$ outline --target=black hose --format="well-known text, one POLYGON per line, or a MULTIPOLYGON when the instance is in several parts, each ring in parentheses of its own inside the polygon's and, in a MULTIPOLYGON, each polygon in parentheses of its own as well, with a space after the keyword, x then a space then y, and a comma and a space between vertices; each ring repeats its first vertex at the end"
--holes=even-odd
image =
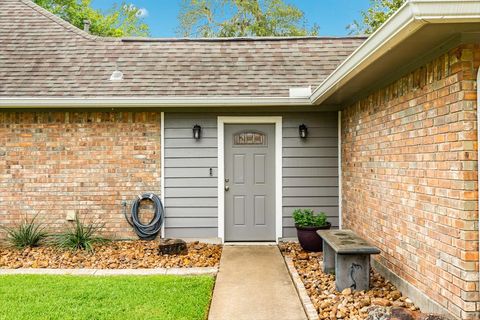
POLYGON ((131 209, 131 217, 128 217, 126 211, 126 207, 124 207, 124 215, 127 221, 134 229, 134 230, 141 240, 152 240, 156 238, 161 229, 163 223, 164 217, 164 208, 160 198, 156 194, 152 193, 146 193, 141 195, 140 195, 133 201, 131 209), (142 200, 150 200, 155 204, 154 212, 154 216, 148 224, 144 224, 140 222, 138 214, 139 214, 139 207, 142 200))

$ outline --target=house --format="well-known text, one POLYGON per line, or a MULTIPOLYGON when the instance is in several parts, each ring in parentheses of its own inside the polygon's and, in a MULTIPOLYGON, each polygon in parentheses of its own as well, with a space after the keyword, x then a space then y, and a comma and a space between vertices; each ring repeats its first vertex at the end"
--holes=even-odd
POLYGON ((74 27, 27 0, 1 0, 0 13, 0 224, 11 224, 36 213, 53 229, 66 223, 66 216, 78 214, 105 221, 108 233, 123 239, 134 235, 123 217, 121 203, 145 191, 160 194, 167 210, 163 235, 170 237, 219 239, 223 241, 274 241, 295 236, 291 215, 293 208, 306 207, 326 212, 334 227, 350 228, 383 250, 373 265, 425 309, 447 313, 458 319, 478 319, 480 315, 478 200, 477 74, 480 63, 480 2, 471 0, 410 0, 371 37, 319 38, 191 39, 115 39, 95 37, 74 27))

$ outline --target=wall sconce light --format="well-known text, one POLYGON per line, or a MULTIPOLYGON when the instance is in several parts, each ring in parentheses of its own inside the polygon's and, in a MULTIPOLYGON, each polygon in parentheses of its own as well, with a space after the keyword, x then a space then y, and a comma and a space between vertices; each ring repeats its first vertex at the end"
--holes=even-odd
POLYGON ((199 140, 201 137, 201 126, 197 124, 193 127, 193 137, 195 140, 199 140))
POLYGON ((306 125, 305 124, 301 124, 299 127, 299 134, 300 138, 305 139, 307 138, 308 134, 308 129, 306 125))

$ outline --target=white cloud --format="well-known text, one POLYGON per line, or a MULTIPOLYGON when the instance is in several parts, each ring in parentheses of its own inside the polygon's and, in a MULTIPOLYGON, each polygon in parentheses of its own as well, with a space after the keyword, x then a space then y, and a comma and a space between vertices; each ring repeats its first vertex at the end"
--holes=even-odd
POLYGON ((137 17, 142 18, 143 18, 147 17, 149 13, 147 9, 145 8, 139 8, 137 12, 137 17))
POLYGON ((138 8, 132 4, 125 4, 124 7, 125 10, 130 11, 136 11, 136 16, 140 18, 144 18, 148 16, 149 13, 147 9, 145 8, 138 8))

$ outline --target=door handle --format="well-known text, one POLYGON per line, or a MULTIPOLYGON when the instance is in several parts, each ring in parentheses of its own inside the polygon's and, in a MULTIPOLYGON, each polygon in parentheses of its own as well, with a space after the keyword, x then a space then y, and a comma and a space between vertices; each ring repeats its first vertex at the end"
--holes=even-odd
POLYGON ((229 186, 227 184, 225 187, 225 191, 229 191, 229 186))

